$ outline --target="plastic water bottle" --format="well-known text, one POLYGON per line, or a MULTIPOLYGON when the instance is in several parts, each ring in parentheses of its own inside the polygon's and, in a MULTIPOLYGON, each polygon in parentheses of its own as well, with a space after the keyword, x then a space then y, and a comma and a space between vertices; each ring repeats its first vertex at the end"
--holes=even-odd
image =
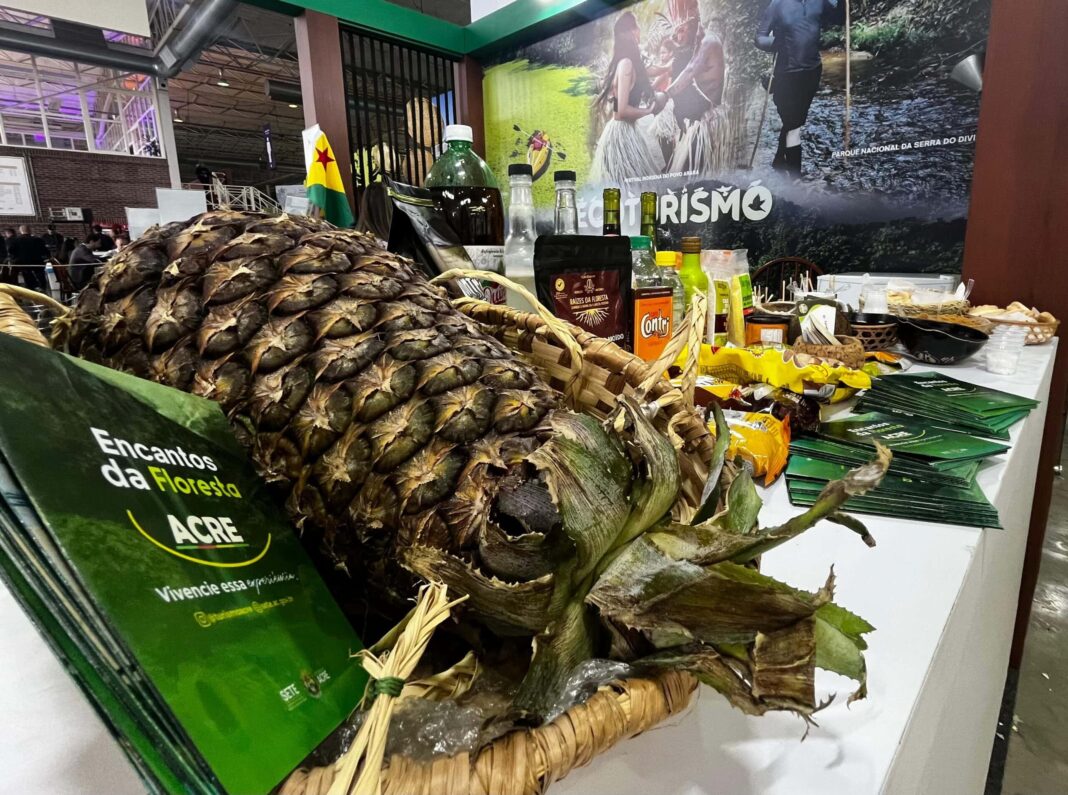
POLYGON ((533 273, 534 250, 537 234, 534 222, 534 212, 532 194, 532 168, 528 163, 509 165, 510 198, 508 211, 509 227, 504 247, 504 265, 506 274, 533 273))
POLYGON ((685 312, 685 290, 676 269, 677 257, 674 251, 657 251, 656 256, 656 263, 658 267, 661 284, 672 287, 673 305, 673 315, 676 319, 676 323, 680 322, 685 312))
POLYGON ((647 287, 656 287, 663 286, 661 279, 660 270, 656 265, 652 255, 652 243, 649 236, 631 236, 632 264, 632 287, 636 289, 647 287))

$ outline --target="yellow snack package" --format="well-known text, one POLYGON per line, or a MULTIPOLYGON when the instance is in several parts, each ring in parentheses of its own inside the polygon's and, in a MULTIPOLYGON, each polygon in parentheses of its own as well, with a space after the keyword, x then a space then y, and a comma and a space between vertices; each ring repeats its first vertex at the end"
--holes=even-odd
MULTIPOLYGON (((738 459, 755 479, 764 476, 764 485, 769 486, 783 471, 789 454, 790 434, 789 423, 766 413, 750 413, 725 410, 724 415, 730 434, 727 456, 727 460, 738 459)), ((709 423, 710 430, 715 434, 715 421, 709 423)))
POLYGON ((699 357, 698 373, 726 382, 738 384, 765 383, 824 401, 837 402, 871 386, 871 376, 866 372, 855 370, 817 357, 780 348, 756 346, 745 348, 726 347, 713 351, 710 345, 702 345, 699 357))

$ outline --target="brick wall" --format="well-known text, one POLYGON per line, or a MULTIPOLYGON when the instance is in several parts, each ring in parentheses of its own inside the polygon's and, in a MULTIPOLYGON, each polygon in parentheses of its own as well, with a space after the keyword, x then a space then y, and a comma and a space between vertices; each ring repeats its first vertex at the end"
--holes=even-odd
MULTIPOLYGON (((44 232, 49 207, 82 207, 93 209, 94 223, 126 223, 124 207, 156 207, 155 187, 170 188, 169 170, 165 159, 66 151, 0 145, 0 155, 26 157, 29 161, 35 192, 36 217, 0 216, 0 228, 27 223, 39 234, 44 232)), ((81 238, 85 230, 84 224, 56 222, 57 229, 63 234, 81 238)))

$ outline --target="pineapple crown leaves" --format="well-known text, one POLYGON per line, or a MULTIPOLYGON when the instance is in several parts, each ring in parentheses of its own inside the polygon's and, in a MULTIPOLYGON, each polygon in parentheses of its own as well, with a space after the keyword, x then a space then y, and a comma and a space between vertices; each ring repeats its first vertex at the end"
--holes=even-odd
POLYGON ((762 714, 769 710, 789 710, 807 718, 823 706, 815 701, 814 678, 817 667, 847 676, 860 683, 850 702, 866 694, 865 642, 863 635, 874 629, 869 623, 831 601, 833 594, 833 572, 826 585, 815 594, 795 589, 750 568, 726 561, 706 566, 675 560, 661 553, 648 538, 640 538, 629 546, 597 583, 586 601, 617 625, 640 631, 656 651, 633 662, 637 671, 687 670, 724 695, 735 706, 748 714, 762 714))
POLYGON ((414 545, 401 550, 401 563, 409 570, 429 581, 441 581, 453 592, 469 596, 468 608, 486 624, 501 631, 501 634, 522 634, 542 631, 549 623, 549 608, 554 589, 554 577, 548 574, 527 582, 511 583, 486 574, 463 559, 435 547, 414 545))
POLYGON ((711 518, 697 525, 666 524, 633 541, 618 554, 592 588, 586 600, 611 625, 640 632, 658 652, 638 663, 653 667, 690 670, 748 714, 760 714, 769 709, 789 709, 807 718, 819 708, 814 695, 814 668, 819 667, 851 677, 861 684, 849 702, 866 695, 865 634, 874 627, 833 602, 833 570, 824 588, 812 595, 792 588, 744 565, 763 552, 791 539, 825 518, 855 530, 870 547, 874 542, 860 522, 838 511, 847 499, 877 486, 890 464, 890 452, 881 446, 872 462, 849 472, 843 480, 829 484, 813 508, 781 525, 761 531, 756 521, 760 503, 747 472, 738 473, 728 489, 725 508, 711 518), (731 649, 745 649, 745 654, 729 654, 731 649))

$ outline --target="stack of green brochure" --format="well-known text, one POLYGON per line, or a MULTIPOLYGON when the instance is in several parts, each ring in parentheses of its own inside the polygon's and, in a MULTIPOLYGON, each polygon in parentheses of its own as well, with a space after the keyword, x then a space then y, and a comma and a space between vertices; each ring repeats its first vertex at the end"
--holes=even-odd
POLYGON ((1029 412, 1038 405, 1037 401, 969 383, 939 373, 903 373, 876 379, 858 403, 857 411, 876 411, 908 419, 921 420, 937 426, 999 439, 1008 439, 1010 427, 1026 417, 1029 412))
POLYGON ((131 759, 152 793, 268 793, 350 713, 362 694, 367 676, 350 657, 361 645, 280 512, 249 465, 216 404, 0 335, 0 496, 0 574, 131 759))
POLYGON ((806 506, 814 504, 820 491, 829 481, 839 478, 850 468, 871 460, 876 440, 895 454, 887 476, 879 487, 863 496, 849 499, 845 509, 858 512, 984 527, 1000 527, 996 511, 975 482, 980 462, 1009 449, 1007 445, 932 425, 924 420, 917 422, 886 414, 871 412, 822 424, 817 437, 798 438, 791 443, 791 455, 787 472, 787 487, 792 504, 806 506))
MULTIPOLYGON (((1001 527, 997 512, 974 481, 966 487, 958 487, 933 484, 924 479, 888 474, 877 488, 865 495, 848 499, 844 509, 852 512, 909 518, 979 527, 1001 527)), ((844 477, 851 467, 792 453, 786 472, 789 495, 793 505, 808 506, 815 504, 821 491, 829 481, 844 477)))

